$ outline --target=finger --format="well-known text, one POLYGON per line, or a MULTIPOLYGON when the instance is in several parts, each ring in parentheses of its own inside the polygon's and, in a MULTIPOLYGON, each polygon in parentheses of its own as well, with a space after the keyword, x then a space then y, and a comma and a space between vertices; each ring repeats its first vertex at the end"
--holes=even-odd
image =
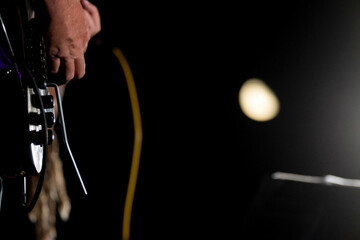
POLYGON ((74 60, 70 58, 64 58, 62 62, 60 63, 62 64, 61 68, 62 68, 64 72, 66 82, 67 81, 69 81, 73 79, 75 75, 75 67, 74 60))
POLYGON ((50 73, 54 74, 58 72, 59 71, 60 63, 60 58, 55 57, 51 57, 50 60, 50 73))
POLYGON ((86 23, 88 30, 89 33, 91 37, 94 35, 94 23, 95 25, 94 21, 91 16, 89 12, 85 11, 84 10, 84 14, 86 22, 86 23))
POLYGON ((76 58, 74 62, 75 70, 75 77, 79 79, 83 78, 85 74, 85 62, 84 58, 77 58, 77 60, 76 58))
POLYGON ((86 17, 91 29, 90 30, 92 36, 101 31, 101 25, 100 14, 97 7, 93 4, 91 3, 87 0, 82 0, 81 2, 84 9, 85 17, 86 17))
POLYGON ((99 13, 97 7, 93 4, 87 0, 82 0, 81 2, 82 6, 86 11, 90 13, 90 15, 98 15, 99 13))
POLYGON ((84 13, 86 20, 87 23, 93 24, 93 20, 89 12, 88 11, 84 11, 84 13))

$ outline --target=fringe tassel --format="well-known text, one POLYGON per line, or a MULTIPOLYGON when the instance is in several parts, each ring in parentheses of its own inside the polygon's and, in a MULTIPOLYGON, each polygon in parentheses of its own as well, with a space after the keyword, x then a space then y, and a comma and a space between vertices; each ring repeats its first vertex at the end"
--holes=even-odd
POLYGON ((62 221, 68 221, 71 209, 71 204, 70 199, 67 193, 66 185, 63 170, 62 161, 59 154, 59 144, 57 136, 55 132, 55 137, 53 143, 48 148, 48 158, 43 186, 38 200, 33 210, 28 215, 31 222, 35 224, 36 240, 54 240, 57 238, 56 221, 57 211, 62 221))

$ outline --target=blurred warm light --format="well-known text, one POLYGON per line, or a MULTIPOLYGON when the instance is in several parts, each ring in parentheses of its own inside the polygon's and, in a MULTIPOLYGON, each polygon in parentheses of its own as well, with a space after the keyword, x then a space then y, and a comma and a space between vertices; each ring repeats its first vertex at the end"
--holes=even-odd
POLYGON ((239 94, 239 102, 241 109, 247 117, 253 120, 258 121, 268 121, 276 117, 279 112, 280 108, 279 100, 276 95, 268 85, 263 81, 259 79, 253 78, 248 80, 244 83, 240 89, 239 94))

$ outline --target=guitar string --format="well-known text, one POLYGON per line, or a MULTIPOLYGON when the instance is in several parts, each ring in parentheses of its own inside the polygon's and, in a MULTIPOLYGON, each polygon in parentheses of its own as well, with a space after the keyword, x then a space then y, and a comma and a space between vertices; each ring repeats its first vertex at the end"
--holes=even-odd
POLYGON ((3 179, 4 178, 0 177, 0 212, 1 214, 2 205, 3 191, 3 179))
POLYGON ((2 27, 4 33, 8 44, 9 46, 10 51, 12 55, 13 56, 14 56, 14 52, 12 48, 12 46, 9 39, 6 29, 5 24, 2 18, 1 13, 0 15, 0 20, 2 27))
MULTIPOLYGON (((0 214, 1 212, 2 207, 3 191, 3 179, 0 175, 0 214)), ((11 52, 13 53, 11 46, 10 42, 9 44, 9 40, 7 33, 3 20, 1 14, 0 15, 0 21, 3 31, 5 34, 5 35, 10 47, 11 52)))
POLYGON ((134 139, 133 152, 128 185, 125 201, 123 219, 122 240, 130 240, 130 228, 132 208, 133 204, 136 187, 138 172, 140 161, 141 149, 143 136, 141 118, 140 109, 137 94, 135 83, 130 67, 122 51, 118 48, 113 48, 113 52, 120 64, 123 70, 127 84, 128 89, 129 93, 132 111, 133 116, 134 130, 134 139))

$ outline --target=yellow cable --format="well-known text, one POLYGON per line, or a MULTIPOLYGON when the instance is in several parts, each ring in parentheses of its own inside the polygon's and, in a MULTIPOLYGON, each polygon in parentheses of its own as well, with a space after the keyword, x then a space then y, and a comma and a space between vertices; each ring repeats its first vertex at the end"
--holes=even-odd
POLYGON ((130 99, 133 117, 134 129, 134 140, 132 160, 129 179, 127 192, 125 202, 123 220, 122 236, 122 240, 130 240, 130 231, 131 215, 136 185, 139 166, 140 160, 142 140, 143 136, 142 131, 142 125, 141 120, 140 109, 137 94, 135 83, 130 67, 125 57, 119 48, 114 48, 113 51, 114 54, 118 60, 124 72, 125 78, 127 83, 130 99))

